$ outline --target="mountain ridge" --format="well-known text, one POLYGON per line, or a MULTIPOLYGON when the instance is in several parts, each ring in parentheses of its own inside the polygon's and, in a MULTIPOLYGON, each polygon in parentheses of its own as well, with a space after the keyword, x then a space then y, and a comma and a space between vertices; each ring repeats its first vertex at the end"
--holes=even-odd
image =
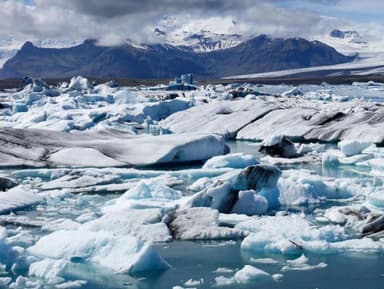
POLYGON ((354 57, 342 55, 333 48, 323 43, 316 41, 309 41, 302 38, 271 38, 266 35, 260 35, 233 47, 207 52, 197 52, 181 46, 173 46, 169 44, 154 44, 143 47, 136 47, 127 43, 119 46, 110 47, 104 46, 98 46, 96 40, 89 39, 79 45, 68 48, 43 48, 37 47, 31 42, 26 42, 13 58, 9 59, 0 71, 0 78, 16 78, 28 75, 34 77, 67 77, 79 74, 92 77, 122 77, 145 78, 167 78, 187 72, 193 73, 203 77, 224 77, 230 75, 260 72, 334 64, 352 61, 354 57))

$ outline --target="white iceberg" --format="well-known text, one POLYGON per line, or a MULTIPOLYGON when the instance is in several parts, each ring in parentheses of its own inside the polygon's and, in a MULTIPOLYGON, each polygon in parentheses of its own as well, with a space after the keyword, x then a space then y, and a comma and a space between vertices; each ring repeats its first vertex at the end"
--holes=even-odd
POLYGON ((181 210, 177 211, 172 221, 169 226, 172 231, 173 236, 177 239, 184 240, 224 240, 229 239, 229 240, 242 238, 246 235, 246 231, 224 227, 220 227, 218 221, 219 212, 210 208, 191 208, 189 209, 181 210))
POLYGON ((232 208, 232 213, 250 215, 248 216, 257 215, 261 215, 266 213, 268 209, 268 201, 265 197, 258 195, 255 191, 249 190, 251 191, 240 191, 239 194, 239 198, 232 208))
POLYGON ((9 213, 7 212, 13 211, 34 205, 39 203, 44 200, 34 191, 22 186, 18 186, 8 190, 4 192, 0 192, 0 214, 9 213))
POLYGON ((359 186, 351 183, 350 179, 333 179, 319 176, 305 170, 289 170, 284 172, 282 176, 279 180, 277 186, 279 190, 279 203, 283 205, 296 205, 314 203, 331 199, 347 199, 354 196, 357 193, 359 186))
POLYGON ((68 231, 64 230, 54 232, 41 238, 36 244, 28 249, 28 253, 45 258, 70 260, 74 258, 79 258, 89 262, 93 262, 117 272, 123 273, 124 272, 134 273, 146 271, 161 270, 167 269, 169 266, 155 251, 149 243, 144 243, 133 237, 129 236, 124 236, 116 237, 109 232, 100 231, 94 232, 83 230, 68 231))
POLYGON ((246 284, 254 281, 261 280, 272 280, 272 278, 270 274, 262 270, 257 268, 250 265, 245 265, 242 269, 235 273, 234 278, 237 282, 246 284))
POLYGON ((338 146, 344 155, 348 157, 351 156, 359 154, 371 145, 371 143, 358 140, 343 140, 338 143, 338 146))
POLYGON ((229 154, 222 156, 216 156, 210 159, 204 164, 203 168, 245 168, 249 166, 259 164, 259 163, 254 156, 247 154, 249 155, 242 153, 232 153, 234 154, 229 154))
POLYGON ((320 254, 326 254, 338 252, 360 252, 373 253, 382 252, 384 245, 383 241, 376 241, 367 238, 359 239, 352 239, 341 226, 335 225, 329 225, 317 227, 300 215, 289 215, 285 216, 264 217, 254 220, 248 221, 238 224, 235 228, 252 232, 245 238, 241 244, 241 248, 249 252, 272 252, 290 255, 295 255, 300 254, 304 251, 320 254))
POLYGON ((194 134, 150 136, 146 135, 137 136, 116 132, 74 133, 56 132, 45 130, 24 130, 2 129, 0 133, 0 139, 4 142, 0 158, 2 166, 17 166, 21 165, 42 166, 67 166, 71 167, 100 166, 139 166, 164 163, 174 163, 206 160, 214 156, 226 153, 227 148, 222 137, 216 135, 194 134))
POLYGON ((77 77, 72 77, 69 84, 68 89, 73 90, 83 90, 91 88, 91 85, 88 79, 81 76, 75 76, 77 77))
POLYGON ((176 133, 196 132, 213 133, 220 134, 229 138, 235 138, 238 131, 248 124, 264 115, 276 107, 272 104, 258 100, 240 100, 238 101, 216 101, 206 104, 195 106, 187 110, 176 113, 172 115, 160 122, 161 126, 176 133))

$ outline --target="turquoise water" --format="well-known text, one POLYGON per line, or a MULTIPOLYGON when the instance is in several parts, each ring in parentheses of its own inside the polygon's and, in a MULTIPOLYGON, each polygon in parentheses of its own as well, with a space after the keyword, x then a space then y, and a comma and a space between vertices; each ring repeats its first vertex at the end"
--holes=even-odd
MULTIPOLYGON (((206 242, 173 241, 169 243, 155 245, 158 252, 171 266, 169 270, 133 276, 126 274, 115 274, 104 268, 74 260, 65 271, 63 276, 66 281, 75 280, 84 280, 88 282, 80 288, 98 289, 107 288, 168 289, 177 286, 188 288, 213 288, 217 286, 215 278, 221 275, 229 278, 246 264, 250 264, 271 274, 284 274, 280 281, 257 281, 246 284, 231 284, 220 288, 250 289, 254 288, 309 289, 313 288, 324 289, 336 288, 349 289, 377 289, 384 288, 384 254, 349 254, 307 255, 310 264, 314 265, 324 262, 328 267, 307 271, 281 271, 287 260, 292 259, 299 256, 284 257, 278 254, 248 254, 240 249, 240 241, 206 242), (278 262, 274 264, 253 263, 255 258, 272 258, 278 262), (199 285, 188 286, 184 284, 191 279, 200 281, 199 285), (229 273, 220 273, 214 272, 219 268, 225 268, 229 273)), ((28 210, 18 212, 18 214, 28 216, 32 219, 47 218, 51 220, 62 218, 74 219, 84 213, 85 208, 88 212, 98 212, 101 205, 118 196, 114 194, 104 194, 102 195, 74 195, 70 198, 63 199, 57 211, 46 212, 46 204, 42 204, 28 210)), ((320 163, 304 165, 283 166, 282 169, 299 168, 309 169, 320 175, 336 178, 347 177, 382 186, 382 182, 378 179, 368 175, 364 169, 360 169, 350 166, 323 168, 320 163)), ((249 153, 259 158, 258 144, 250 142, 230 142, 231 151, 249 153)), ((304 211, 309 218, 316 208, 324 209, 336 205, 345 205, 346 203, 327 203, 282 209, 293 211, 304 211)), ((156 169, 173 171, 190 168, 199 168, 202 164, 195 164, 186 166, 161 167, 156 169)), ((23 228, 29 232, 37 239, 45 233, 38 229, 23 228)), ((8 276, 27 275, 27 270, 22 270, 14 274, 9 271, 1 277, 8 276)), ((190 184, 194 180, 190 180, 179 188, 190 184)), ((50 285, 45 288, 56 288, 50 285)))
POLYGON ((233 284, 219 288, 237 288, 242 289, 265 288, 288 289, 294 288, 301 289, 330 289, 334 288, 357 289, 382 289, 384 284, 384 255, 369 254, 365 255, 360 254, 354 255, 308 255, 312 264, 323 262, 327 264, 326 268, 307 271, 291 271, 281 272, 282 265, 286 260, 280 255, 247 255, 241 252, 239 242, 230 242, 229 244, 212 242, 183 242, 178 241, 157 246, 158 251, 173 267, 165 272, 152 273, 148 276, 138 276, 134 278, 127 275, 116 275, 104 273, 85 265, 77 264, 68 270, 67 278, 80 277, 88 280, 88 284, 81 288, 106 288, 167 289, 177 286, 187 287, 183 284, 191 279, 196 280, 203 280, 202 284, 194 287, 203 289, 216 287, 215 277, 222 275, 229 277, 234 273, 220 273, 214 272, 219 268, 225 268, 235 270, 240 269, 246 264, 251 264, 272 274, 280 273, 284 275, 280 281, 258 281, 247 284, 233 284), (272 257, 281 263, 275 264, 252 264, 249 258, 265 258, 272 257))

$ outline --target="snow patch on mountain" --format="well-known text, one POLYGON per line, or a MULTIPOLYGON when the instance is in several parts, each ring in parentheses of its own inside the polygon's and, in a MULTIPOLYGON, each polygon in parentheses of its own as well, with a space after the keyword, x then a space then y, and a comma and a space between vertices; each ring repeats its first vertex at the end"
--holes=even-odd
POLYGON ((217 50, 230 48, 236 46, 246 39, 240 33, 236 33, 237 29, 235 21, 230 19, 223 19, 219 29, 216 23, 207 23, 203 21, 194 21, 191 23, 185 22, 180 27, 180 19, 175 17, 165 16, 160 22, 158 26, 154 28, 154 34, 159 41, 159 42, 175 46, 179 46, 187 49, 191 49, 196 52, 208 52, 217 50))
POLYGON ((263 73, 258 73, 242 75, 236 75, 232 77, 226 77, 235 79, 254 78, 283 77, 292 76, 301 76, 301 77, 318 75, 319 76, 329 76, 354 75, 361 75, 384 74, 384 52, 382 44, 380 40, 374 41, 368 41, 360 33, 355 30, 347 29, 349 30, 334 29, 327 35, 321 35, 315 36, 311 39, 316 39, 334 48, 339 52, 345 55, 356 56, 355 61, 340 64, 321 66, 316 66, 305 68, 281 70, 263 73))

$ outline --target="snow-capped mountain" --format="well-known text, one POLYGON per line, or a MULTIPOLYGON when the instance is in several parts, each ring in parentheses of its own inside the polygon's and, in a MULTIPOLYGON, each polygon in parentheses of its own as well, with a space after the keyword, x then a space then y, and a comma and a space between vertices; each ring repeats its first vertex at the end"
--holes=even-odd
POLYGON ((187 49, 191 49, 196 52, 208 52, 217 50, 230 48, 239 45, 243 39, 241 35, 237 34, 225 34, 212 32, 208 30, 202 30, 196 33, 192 33, 185 31, 176 34, 170 35, 164 31, 159 28, 155 28, 154 32, 158 38, 162 40, 162 42, 175 46, 183 47, 187 49))
POLYGON ((47 39, 43 39, 41 40, 37 40, 31 41, 36 47, 47 48, 66 48, 73 47, 82 43, 84 41, 82 40, 77 41, 73 40, 65 40, 47 39))
POLYGON ((350 62, 321 66, 315 66, 296 69, 278 70, 265 73, 259 73, 239 75, 235 75, 228 77, 237 79, 248 78, 288 77, 328 77, 346 75, 384 75, 384 51, 382 43, 379 41, 368 41, 358 32, 354 30, 347 30, 333 29, 328 35, 314 37, 318 40, 334 48, 339 52, 345 55, 355 56, 354 60, 350 62))
POLYGON ((331 47, 317 41, 309 41, 305 39, 297 38, 284 39, 280 38, 271 38, 266 35, 260 35, 231 48, 217 50, 207 53, 201 53, 167 44, 147 45, 146 49, 138 48, 128 44, 124 44, 120 46, 99 46, 95 40, 87 40, 83 44, 70 48, 58 49, 40 48, 35 46, 30 42, 26 42, 16 55, 6 63, 0 71, 0 78, 14 78, 27 76, 38 77, 66 77, 74 75, 82 75, 113 78, 117 77, 138 78, 170 78, 188 72, 207 78, 213 78, 250 73, 265 72, 286 69, 301 68, 342 63, 352 61, 354 57, 344 56, 331 47))
POLYGON ((342 53, 347 54, 365 53, 370 52, 377 50, 375 46, 370 43, 361 36, 358 31, 352 30, 348 30, 334 29, 327 35, 317 38, 321 41, 333 47, 342 53))
POLYGON ((153 32, 158 41, 158 42, 181 47, 188 50, 192 50, 195 52, 209 52, 233 47, 238 45, 247 39, 238 33, 234 33, 236 30, 236 22, 232 20, 228 23, 225 23, 225 28, 218 32, 217 27, 212 27, 208 25, 200 23, 194 23, 194 25, 183 25, 180 27, 178 23, 179 19, 173 17, 165 16, 153 32))
POLYGON ((357 44, 367 45, 367 43, 360 35, 357 31, 350 31, 352 30, 342 31, 338 29, 335 29, 330 32, 330 36, 334 38, 344 39, 348 41, 348 43, 352 43, 357 44))

